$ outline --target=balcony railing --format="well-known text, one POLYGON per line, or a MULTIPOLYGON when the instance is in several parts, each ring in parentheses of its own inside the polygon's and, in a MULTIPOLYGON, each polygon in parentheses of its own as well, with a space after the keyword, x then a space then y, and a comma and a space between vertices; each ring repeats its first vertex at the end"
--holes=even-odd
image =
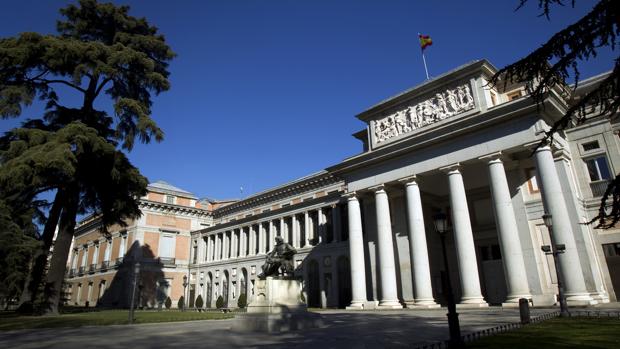
POLYGON ((592 191, 593 197, 598 197, 603 196, 608 186, 609 182, 609 180, 601 180, 599 181, 591 182, 590 185, 592 191))
POLYGON ((103 261, 101 265, 100 270, 104 271, 108 269, 109 267, 110 262, 108 261, 103 261))
POLYGON ((78 272, 78 276, 84 275, 85 271, 86 268, 84 266, 80 266, 82 267, 79 267, 78 272))
POLYGON ((175 258, 167 257, 160 257, 159 259, 161 263, 165 266, 173 266, 177 265, 174 263, 176 262, 175 258))
POLYGON ((69 272, 68 277, 70 277, 70 278, 75 276, 76 272, 76 269, 74 268, 70 269, 69 272))
POLYGON ((90 264, 88 272, 91 274, 95 272, 96 268, 96 264, 90 264))
POLYGON ((117 266, 118 266, 122 264, 123 262, 123 257, 118 257, 117 259, 116 257, 115 264, 117 266))

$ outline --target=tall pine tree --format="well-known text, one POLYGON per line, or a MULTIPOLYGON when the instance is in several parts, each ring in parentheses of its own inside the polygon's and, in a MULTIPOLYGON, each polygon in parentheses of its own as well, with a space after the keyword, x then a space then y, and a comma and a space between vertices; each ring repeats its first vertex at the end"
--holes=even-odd
POLYGON ((35 120, 24 125, 24 129, 50 132, 62 142, 70 145, 70 156, 75 157, 72 177, 61 183, 54 183, 54 177, 44 177, 40 188, 26 187, 25 192, 36 192, 45 186, 51 186, 57 193, 53 204, 61 206, 54 217, 47 217, 47 222, 58 222, 59 229, 45 284, 48 312, 57 313, 62 281, 78 213, 93 210, 100 213, 104 224, 122 223, 124 218, 135 217, 139 212, 137 201, 145 189, 147 182, 116 147, 131 150, 136 140, 148 143, 153 139, 160 141, 164 134, 151 117, 152 95, 169 89, 168 64, 174 55, 161 34, 144 19, 130 16, 128 7, 88 0, 80 0, 78 6, 70 5, 60 11, 65 19, 57 23, 58 35, 42 35, 35 33, 23 33, 15 37, 0 40, 0 115, 5 118, 19 116, 37 97, 47 104, 47 112, 43 120, 35 120), (72 89, 82 96, 81 106, 65 106, 60 102, 59 87, 72 89), (112 102, 113 115, 108 115, 105 110, 96 110, 94 102, 105 93, 112 102))

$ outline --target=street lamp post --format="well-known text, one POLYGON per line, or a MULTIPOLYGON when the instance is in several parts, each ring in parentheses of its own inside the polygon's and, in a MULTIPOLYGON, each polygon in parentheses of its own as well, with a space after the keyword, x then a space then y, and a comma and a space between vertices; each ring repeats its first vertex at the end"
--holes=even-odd
POLYGON ((188 280, 187 275, 184 275, 183 278, 183 284, 184 290, 183 294, 184 294, 183 298, 184 298, 182 306, 182 311, 185 311, 186 309, 186 305, 187 299, 185 299, 186 293, 186 288, 188 285, 187 278, 188 280))
POLYGON ((140 264, 141 263, 137 262, 134 265, 134 269, 133 282, 129 314, 129 324, 132 324, 134 320, 134 304, 136 289, 138 276, 140 271, 140 264))
POLYGON ((551 246, 547 245, 541 246, 541 250, 547 255, 552 255, 556 272, 557 282, 558 286, 560 309, 560 317, 568 317, 570 316, 566 299, 564 292, 562 273, 560 269, 558 255, 565 252, 565 244, 556 244, 552 228, 553 227, 552 220, 552 215, 548 214, 544 214, 542 217, 545 225, 547 226, 550 238, 551 246))
POLYGON ((433 217, 436 232, 438 233, 441 242, 443 259, 446 273, 446 284, 444 288, 444 291, 446 295, 448 306, 448 311, 447 315, 448 319, 450 337, 449 342, 449 348, 460 348, 465 347, 461 338, 459 319, 458 318, 459 315, 456 311, 456 305, 454 299, 450 277, 450 273, 446 249, 445 242, 445 237, 447 230, 447 218, 445 214, 440 212, 433 217))

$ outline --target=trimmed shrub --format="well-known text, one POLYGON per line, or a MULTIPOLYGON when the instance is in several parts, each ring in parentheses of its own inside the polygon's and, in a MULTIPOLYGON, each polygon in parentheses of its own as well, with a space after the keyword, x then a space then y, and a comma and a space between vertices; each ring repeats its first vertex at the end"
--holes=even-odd
POLYGON ((237 304, 238 308, 245 308, 247 305, 247 297, 245 293, 243 293, 239 296, 237 304))
POLYGON ((164 303, 165 307, 169 310, 170 309, 172 305, 172 301, 170 297, 167 297, 164 303))
POLYGON ((216 301, 216 308, 219 309, 223 308, 224 306, 224 300, 222 296, 219 296, 216 301))
POLYGON ((185 301, 184 296, 181 296, 178 301, 177 305, 178 309, 183 309, 185 301))
POLYGON ((202 310, 204 303, 203 299, 202 298, 200 294, 196 299, 195 302, 195 307, 199 309, 200 310, 202 310))

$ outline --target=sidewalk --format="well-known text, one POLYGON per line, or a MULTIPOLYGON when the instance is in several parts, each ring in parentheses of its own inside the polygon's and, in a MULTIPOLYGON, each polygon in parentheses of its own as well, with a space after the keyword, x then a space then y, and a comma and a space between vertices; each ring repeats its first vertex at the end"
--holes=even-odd
MULTIPOLYGON (((68 329, 25 330, 5 332, 0 332, 0 347, 11 348, 82 348, 86 345, 90 348, 190 348, 194 347, 207 348, 309 348, 317 349, 340 348, 354 349, 361 348, 410 348, 426 343, 431 343, 447 338, 448 330, 445 309, 421 310, 404 310, 394 311, 358 311, 328 310, 319 312, 324 316, 326 325, 324 328, 278 334, 248 333, 235 333, 230 330, 233 320, 219 320, 116 326, 87 327, 68 329)), ((502 324, 519 322, 519 310, 495 308, 459 311, 461 326, 463 334, 484 329, 502 324)), ((552 309, 532 309, 532 316, 548 313, 552 309)))

